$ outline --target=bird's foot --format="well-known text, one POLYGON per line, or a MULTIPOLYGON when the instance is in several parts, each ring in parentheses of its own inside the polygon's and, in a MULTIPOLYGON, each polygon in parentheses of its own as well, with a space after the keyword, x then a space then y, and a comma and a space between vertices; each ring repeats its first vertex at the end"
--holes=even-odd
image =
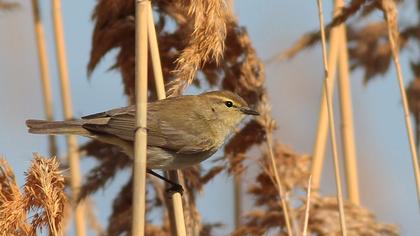
POLYGON ((175 193, 180 193, 182 197, 184 190, 182 186, 182 185, 175 183, 170 183, 171 185, 170 187, 166 189, 167 194, 170 196, 171 196, 175 193))

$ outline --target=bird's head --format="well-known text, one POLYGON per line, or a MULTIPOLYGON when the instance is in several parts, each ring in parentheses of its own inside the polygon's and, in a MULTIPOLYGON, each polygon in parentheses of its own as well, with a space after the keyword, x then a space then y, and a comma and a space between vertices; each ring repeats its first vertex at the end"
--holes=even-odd
POLYGON ((214 91, 201 94, 201 96, 206 99, 210 107, 209 108, 211 113, 227 126, 232 127, 236 126, 246 115, 259 115, 258 112, 250 108, 245 100, 238 95, 229 91, 214 91))

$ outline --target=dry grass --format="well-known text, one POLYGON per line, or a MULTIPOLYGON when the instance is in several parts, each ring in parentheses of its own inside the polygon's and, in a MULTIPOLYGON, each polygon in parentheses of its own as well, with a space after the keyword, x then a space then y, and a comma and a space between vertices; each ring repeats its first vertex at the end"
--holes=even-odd
POLYGON ((4 159, 0 160, 0 182, 1 186, 0 193, 0 231, 5 235, 36 235, 37 230, 41 231, 46 227, 51 235, 63 235, 63 226, 64 210, 67 200, 64 191, 64 178, 59 168, 59 164, 56 158, 47 159, 42 157, 35 153, 31 166, 26 174, 26 180, 21 193, 15 181, 13 172, 4 159), (28 218, 29 214, 32 217, 28 218))

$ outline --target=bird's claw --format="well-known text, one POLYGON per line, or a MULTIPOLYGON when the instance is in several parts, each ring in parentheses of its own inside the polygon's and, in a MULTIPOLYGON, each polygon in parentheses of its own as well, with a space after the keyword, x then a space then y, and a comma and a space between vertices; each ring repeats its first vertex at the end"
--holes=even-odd
POLYGON ((182 197, 184 190, 182 186, 183 185, 177 184, 172 184, 171 187, 167 188, 166 191, 169 196, 171 196, 175 193, 180 193, 182 197))

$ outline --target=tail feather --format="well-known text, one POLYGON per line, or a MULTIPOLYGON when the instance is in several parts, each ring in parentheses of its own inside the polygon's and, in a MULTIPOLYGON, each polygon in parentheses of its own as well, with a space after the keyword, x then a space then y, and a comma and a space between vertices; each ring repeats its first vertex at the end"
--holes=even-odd
POLYGON ((82 127, 83 123, 85 123, 81 120, 65 121, 55 121, 35 120, 27 120, 26 123, 30 133, 39 134, 72 134, 76 135, 89 136, 90 132, 82 127))

